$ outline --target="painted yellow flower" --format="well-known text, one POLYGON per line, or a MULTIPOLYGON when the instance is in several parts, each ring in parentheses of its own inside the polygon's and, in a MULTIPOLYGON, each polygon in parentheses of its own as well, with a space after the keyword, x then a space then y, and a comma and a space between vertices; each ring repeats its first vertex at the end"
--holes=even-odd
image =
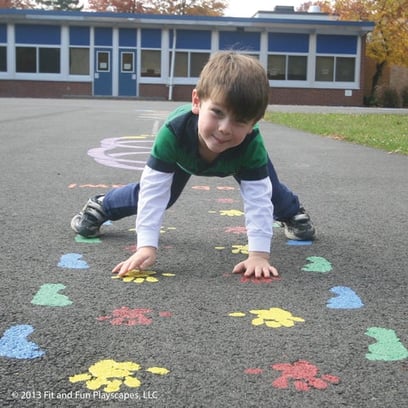
POLYGON ((133 270, 128 272, 125 276, 121 277, 117 275, 113 276, 112 279, 120 279, 124 281, 125 282, 133 282, 139 284, 146 282, 155 283, 159 281, 157 278, 153 276, 157 273, 154 271, 145 271, 133 270))
MULTIPOLYGON (((85 382, 86 387, 90 390, 97 390, 103 387, 103 391, 108 392, 118 392, 122 385, 132 388, 136 388, 141 386, 141 382, 138 378, 134 376, 135 372, 141 370, 141 365, 133 362, 120 362, 110 359, 102 360, 90 366, 88 372, 79 374, 69 377, 70 383, 85 382)), ((170 371, 163 367, 151 367, 144 370, 153 374, 162 375, 168 374, 170 371)))

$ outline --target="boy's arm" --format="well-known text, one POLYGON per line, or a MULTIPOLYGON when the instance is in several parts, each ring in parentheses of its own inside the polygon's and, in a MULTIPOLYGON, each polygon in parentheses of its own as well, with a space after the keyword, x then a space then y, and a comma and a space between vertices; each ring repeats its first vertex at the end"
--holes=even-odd
POLYGON ((153 265, 156 260, 156 253, 158 245, 163 216, 170 198, 173 173, 169 173, 159 172, 146 166, 142 174, 140 185, 136 223, 137 241, 137 251, 125 261, 121 262, 113 268, 112 272, 122 276, 132 269, 145 269, 153 265))
POLYGON ((278 276, 278 271, 269 262, 270 250, 273 231, 273 206, 271 201, 272 193, 272 186, 269 177, 260 180, 250 181, 246 180, 242 180, 240 184, 241 194, 243 198, 247 232, 248 236, 248 242, 249 254, 246 260, 237 264, 233 270, 233 273, 244 273, 245 276, 265 277, 278 276))

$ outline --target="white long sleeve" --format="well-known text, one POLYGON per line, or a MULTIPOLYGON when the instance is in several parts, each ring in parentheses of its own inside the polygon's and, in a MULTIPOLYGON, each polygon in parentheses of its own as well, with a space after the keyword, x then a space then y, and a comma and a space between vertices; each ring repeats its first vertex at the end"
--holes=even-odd
POLYGON ((249 251, 270 252, 271 248, 271 242, 273 234, 273 205, 271 201, 272 193, 272 185, 268 177, 261 180, 251 181, 245 180, 241 180, 240 187, 241 194, 243 198, 249 251))
POLYGON ((158 247, 160 231, 165 210, 169 201, 171 192, 171 186, 174 173, 167 173, 154 170, 145 165, 140 182, 140 187, 136 220, 137 246, 142 247, 147 246, 158 247))

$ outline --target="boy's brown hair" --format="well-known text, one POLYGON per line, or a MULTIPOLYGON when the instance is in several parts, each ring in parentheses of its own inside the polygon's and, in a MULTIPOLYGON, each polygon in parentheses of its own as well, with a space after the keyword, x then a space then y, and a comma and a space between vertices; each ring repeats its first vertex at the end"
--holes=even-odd
POLYGON ((201 73, 196 88, 198 97, 203 100, 210 99, 225 104, 228 110, 232 112, 237 120, 246 122, 253 121, 257 122, 263 117, 269 101, 269 83, 266 72, 258 60, 248 55, 242 54, 232 51, 221 51, 212 55, 210 59, 204 67, 201 73))

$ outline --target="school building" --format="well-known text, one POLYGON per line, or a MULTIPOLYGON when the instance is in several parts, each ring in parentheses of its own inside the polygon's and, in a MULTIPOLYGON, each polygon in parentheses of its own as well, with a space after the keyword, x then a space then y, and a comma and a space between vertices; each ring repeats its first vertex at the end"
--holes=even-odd
POLYGON ((0 97, 117 97, 162 99, 180 101, 188 101, 202 67, 212 53, 218 50, 233 49, 258 57, 269 75, 271 104, 291 104, 357 106, 363 106, 365 38, 375 25, 366 21, 341 21, 314 8, 309 12, 296 12, 291 8, 279 6, 273 11, 260 11, 251 18, 157 15, 142 14, 0 9, 0 97))

